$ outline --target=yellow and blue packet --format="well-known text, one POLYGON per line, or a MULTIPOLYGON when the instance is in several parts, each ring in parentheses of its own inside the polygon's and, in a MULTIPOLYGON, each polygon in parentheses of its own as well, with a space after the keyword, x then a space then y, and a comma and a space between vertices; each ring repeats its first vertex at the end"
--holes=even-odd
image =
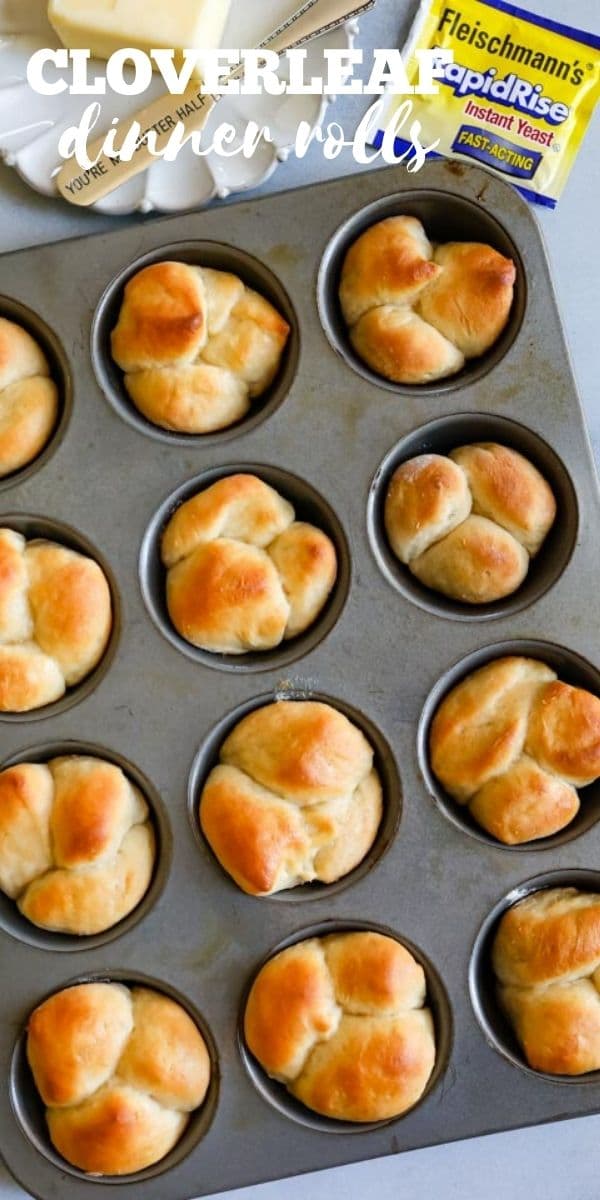
MULTIPOLYGON (((555 208, 583 139, 600 93, 600 37, 524 10, 503 0, 421 0, 404 55, 410 84, 415 84, 419 69, 413 53, 418 49, 450 50, 454 60, 443 67, 437 95, 414 95, 412 118, 421 122, 423 143, 437 143, 436 156, 465 158, 483 165, 512 182, 529 201, 555 208)), ((391 96, 384 112, 383 129, 378 132, 374 144, 379 147, 397 108, 406 102, 406 97, 391 96)), ((399 158, 411 145, 399 137, 395 149, 399 158)))

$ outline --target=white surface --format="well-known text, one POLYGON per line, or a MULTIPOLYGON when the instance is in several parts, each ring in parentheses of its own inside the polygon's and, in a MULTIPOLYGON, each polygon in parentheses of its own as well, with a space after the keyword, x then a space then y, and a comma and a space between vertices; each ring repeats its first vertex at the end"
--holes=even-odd
MULTIPOLYGON (((507 1200, 598 1200, 600 1116, 446 1146, 231 1193, 230 1200, 420 1200, 507 1200)), ((539 213, 551 259, 559 302, 598 459, 600 455, 600 401, 598 389, 598 279, 600 264, 597 218, 600 190, 600 120, 597 114, 558 211, 539 213)), ((121 222, 85 213, 74 214, 58 202, 41 202, 5 169, 0 168, 0 251, 121 225, 121 222)), ((414 8, 414 0, 378 0, 377 10, 363 20, 360 44, 367 46, 398 45, 414 8)), ((263 191, 271 191, 349 172, 354 167, 351 158, 326 165, 316 148, 303 163, 288 162, 263 191)), ((598 33, 600 6, 595 0, 519 0, 522 6, 598 33)), ((351 131, 365 108, 365 99, 339 101, 332 115, 351 131)), ((5 1178, 0 1167, 0 1200, 23 1200, 23 1193, 5 1178)), ((543 396, 544 380, 540 377, 539 388, 543 396)))
MULTIPOLYGON (((305 121, 313 128, 319 124, 327 108, 328 97, 310 96, 223 98, 207 122, 204 138, 209 147, 218 127, 226 121, 238 131, 235 146, 241 145, 249 121, 269 127, 273 143, 263 141, 252 158, 219 156, 212 152, 200 159, 187 147, 172 164, 157 163, 110 194, 96 206, 99 211, 115 214, 158 211, 169 212, 203 206, 216 196, 221 198, 255 188, 268 179, 293 148, 299 123, 305 121)), ((61 163, 57 148, 61 132, 79 124, 91 98, 64 93, 51 97, 39 96, 27 83, 27 60, 38 48, 61 45, 46 19, 46 0, 19 0, 18 14, 13 0, 0 0, 0 155, 35 190, 48 197, 55 194, 54 177, 61 163)), ((223 42, 226 47, 251 48, 258 45, 298 9, 297 0, 233 0, 223 42)), ((158 74, 144 97, 123 97, 110 92, 102 102, 102 117, 95 134, 106 132, 114 116, 132 116, 147 102, 159 98, 165 86, 158 74)), ((307 74, 324 74, 324 50, 350 48, 356 26, 355 22, 316 39, 307 48, 307 74)), ((105 64, 95 60, 90 66, 90 76, 104 76, 105 64)))

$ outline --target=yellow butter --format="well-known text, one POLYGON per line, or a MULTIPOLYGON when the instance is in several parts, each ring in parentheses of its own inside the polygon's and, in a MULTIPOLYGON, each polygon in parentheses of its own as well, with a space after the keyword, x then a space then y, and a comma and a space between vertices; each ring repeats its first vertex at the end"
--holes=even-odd
MULTIPOLYGON (((600 93, 600 38, 526 11, 504 0, 422 0, 406 49, 409 82, 416 83, 418 67, 413 54, 418 48, 451 51, 454 61, 445 66, 437 95, 414 95, 412 116, 421 123, 423 144, 437 144, 437 154, 476 161, 512 182, 530 200, 554 208, 572 167, 600 93)), ((405 97, 391 97, 382 122, 385 130, 405 97)), ((400 153, 405 145, 398 139, 400 153)), ((375 144, 383 138, 382 129, 375 144)))
POLYGON ((229 10, 231 0, 127 0, 50 0, 48 10, 49 21, 67 49, 90 48, 93 57, 107 60, 115 51, 130 47, 149 53, 153 49, 175 49, 178 66, 182 61, 182 50, 194 48, 204 50, 214 49, 220 46, 229 10))

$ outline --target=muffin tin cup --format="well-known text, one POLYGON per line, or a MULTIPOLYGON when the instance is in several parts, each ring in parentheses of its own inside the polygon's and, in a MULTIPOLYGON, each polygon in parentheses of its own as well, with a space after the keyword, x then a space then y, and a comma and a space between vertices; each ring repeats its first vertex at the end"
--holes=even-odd
POLYGON ((361 731, 374 749, 374 764, 381 780, 383 795, 383 815, 374 843, 360 863, 349 873, 331 884, 316 882, 303 884, 268 896, 247 897, 261 902, 298 903, 329 899, 364 878, 374 869, 400 832, 402 805, 402 787, 397 765, 388 743, 374 723, 351 705, 322 693, 303 690, 287 690, 283 693, 273 692, 250 699, 222 718, 210 731, 194 759, 190 773, 188 787, 188 815, 193 834, 200 848, 217 870, 224 874, 236 890, 240 890, 218 861, 202 831, 199 819, 199 805, 203 788, 212 769, 218 765, 220 748, 237 724, 252 712, 280 700, 290 703, 301 701, 312 701, 326 704, 339 711, 361 731))
POLYGON ((20 913, 16 903, 0 890, 0 929, 15 939, 32 947, 53 953, 89 951, 114 941, 133 930, 138 923, 150 913, 160 898, 169 875, 172 851, 172 838, 170 824, 163 802, 149 779, 132 763, 121 755, 94 743, 67 741, 44 743, 23 749, 0 763, 0 772, 22 763, 46 763, 55 758, 69 756, 79 756, 95 758, 108 762, 120 768, 129 780, 143 795, 148 805, 149 815, 156 841, 156 854, 154 868, 148 889, 134 909, 109 929, 93 935, 73 935, 56 932, 36 926, 20 913))
POLYGON ((597 1088, 600 1083, 600 1070, 574 1076, 541 1072, 529 1066, 508 1019, 502 1011, 496 995, 496 985, 491 959, 493 942, 503 915, 516 904, 537 892, 553 888, 572 887, 584 892, 600 892, 600 871, 576 869, 550 871, 536 876, 518 885, 494 905, 480 928, 473 947, 469 968, 469 991, 474 1013, 489 1046, 513 1065, 535 1079, 557 1085, 593 1085, 597 1088))
POLYGON ((83 1172, 69 1163, 56 1151, 50 1139, 45 1118, 44 1105, 37 1091, 26 1053, 26 1031, 20 1034, 15 1044, 11 1061, 8 1085, 11 1108, 22 1134, 37 1152, 63 1174, 85 1183, 100 1186, 143 1184, 167 1172, 182 1163, 200 1143, 210 1129, 218 1104, 220 1077, 218 1053, 212 1033, 200 1011, 187 997, 168 984, 148 975, 119 969, 86 973, 66 981, 61 987, 41 996, 37 1003, 41 1004, 56 991, 80 984, 104 982, 119 983, 132 987, 146 987, 161 993, 181 1005, 199 1029, 207 1046, 211 1068, 211 1078, 205 1099, 200 1108, 191 1114, 189 1122, 180 1139, 169 1153, 155 1164, 140 1171, 121 1176, 99 1176, 83 1172))
POLYGON ((238 1031, 239 1052, 246 1070, 259 1095, 279 1113, 289 1120, 320 1133, 339 1135, 366 1134, 395 1124, 427 1101, 439 1084, 448 1066, 453 1046, 453 1026, 452 1011, 446 990, 439 974, 422 950, 401 934, 388 927, 364 921, 351 919, 342 921, 329 920, 303 928, 286 939, 273 949, 257 967, 246 987, 242 998, 238 1031), (378 1122, 362 1123, 339 1120, 320 1115, 295 1099, 283 1084, 269 1076, 247 1046, 244 1033, 244 1019, 248 998, 253 984, 261 969, 276 955, 291 946, 312 938, 360 931, 375 932, 392 938, 409 951, 424 969, 427 987, 427 1005, 431 1010, 435 1029, 436 1055, 434 1068, 422 1096, 407 1113, 378 1122))
POLYGON ((52 329, 35 311, 7 296, 0 294, 0 316, 24 328, 40 346, 49 364, 50 374, 58 389, 58 413, 54 428, 47 442, 38 455, 29 463, 8 475, 0 477, 0 493, 24 483, 47 464, 59 448, 68 428, 73 406, 73 383, 69 362, 63 345, 52 329))
MULTIPOLYGON (((416 176, 396 167, 292 193, 123 228, 70 245, 58 244, 0 257, 0 291, 44 321, 64 350, 77 395, 59 451, 5 495, 11 512, 48 514, 86 533, 86 550, 113 570, 117 634, 98 671, 58 706, 0 723, 0 760, 14 760, 32 743, 104 746, 144 773, 162 799, 172 834, 172 857, 162 896, 122 936, 65 958, 0 931, 3 1003, 0 1027, 0 1078, 9 1078, 15 1040, 35 1005, 72 975, 164 979, 204 1015, 218 1048, 221 1071, 219 1101, 210 1129, 188 1154, 153 1178, 126 1182, 128 1200, 181 1200, 461 1138, 596 1111, 597 1092, 587 1084, 556 1087, 515 1067, 485 1042, 468 997, 469 958, 478 930, 498 898, 543 868, 568 871, 593 867, 600 853, 600 821, 513 855, 467 830, 428 797, 417 753, 416 733, 427 697, 450 665, 487 652, 487 642, 522 651, 569 647, 578 658, 600 668, 595 600, 600 572, 598 488, 539 232, 532 213, 511 187, 475 166, 434 162, 416 176), (326 931, 351 925, 358 919, 420 946, 441 977, 451 1010, 454 1048, 432 1093, 402 1118, 366 1131, 334 1135, 300 1122, 260 1098, 237 1048, 241 993, 260 962, 310 922, 327 918, 326 931), (554 454, 576 494, 558 529, 562 568, 540 564, 539 589, 527 605, 497 614, 491 637, 479 621, 436 616, 391 585, 374 556, 367 524, 368 497, 378 468, 394 446, 457 410, 461 420, 503 417, 513 423, 492 435, 532 454, 553 484, 554 454), (232 720, 265 700, 307 696, 328 698, 369 734, 385 770, 396 766, 402 789, 400 824, 384 824, 385 845, 340 884, 256 900, 242 893, 214 860, 195 823, 194 793, 232 720), (138 424, 122 390, 106 402, 95 371, 110 392, 123 381, 108 378, 107 340, 127 275, 188 245, 193 251, 216 244, 242 256, 210 264, 231 267, 287 314, 283 293, 268 292, 273 279, 289 299, 295 322, 276 411, 253 409, 256 422, 207 439, 162 436, 138 424), (498 248, 516 250, 519 273, 516 304, 503 341, 464 375, 432 388, 395 389, 355 368, 329 342, 318 315, 317 281, 342 230, 384 215, 386 211, 416 211, 426 225, 448 214, 447 236, 504 237, 498 248), (158 536, 174 505, 226 473, 254 469, 336 541, 341 565, 337 588, 322 616, 304 636, 250 662, 225 661, 178 644, 164 617, 164 573, 158 559, 158 536), (263 265, 255 278, 244 274, 242 257, 263 265), (94 320, 95 355, 105 355, 100 366, 89 355, 89 333, 94 320), (34 737, 27 720, 44 718, 34 737)), ((26 1191, 47 1200, 109 1200, 115 1185, 69 1174, 37 1149, 16 1120, 7 1090, 0 1088, 0 1152, 26 1191)), ((39 524, 31 532, 68 541, 57 527, 41 530, 39 524)), ((327 285, 334 305, 336 280, 323 270, 327 285)), ((583 792, 583 810, 589 816, 596 801, 583 792)))
POLYGON ((318 283, 318 306, 323 329, 331 345, 351 369, 372 385, 401 394, 425 396, 445 394, 478 382, 500 362, 519 334, 527 306, 527 281, 522 259, 517 246, 500 220, 470 199, 452 191, 418 188, 384 196, 356 212, 339 227, 326 248, 320 267, 318 283), (487 244, 515 262, 516 274, 513 305, 505 328, 493 346, 481 357, 469 360, 460 372, 429 384, 398 384, 373 371, 354 349, 350 340, 350 332, 342 314, 339 298, 339 290, 344 261, 350 248, 367 229, 385 219, 401 215, 413 216, 420 220, 430 241, 434 244, 456 241, 473 241, 487 244))
POLYGON ((298 321, 290 298, 275 274, 258 259, 231 245, 215 241, 198 240, 172 243, 142 256, 122 270, 111 282, 99 301, 93 320, 91 336, 91 354, 97 381, 106 398, 121 418, 140 432, 156 440, 172 446, 216 446, 250 432, 274 414, 284 402, 291 388, 297 370, 300 348, 298 321), (235 274, 247 285, 269 300, 290 325, 290 335, 275 378, 263 394, 252 400, 248 414, 233 425, 207 434, 188 434, 164 429, 150 421, 137 409, 126 391, 123 374, 111 356, 111 333, 118 321, 126 284, 133 276, 146 267, 165 261, 175 261, 235 274))
POLYGON ((332 507, 311 485, 281 468, 253 463, 237 463, 230 466, 211 469, 184 483, 161 504, 148 525, 141 547, 139 562, 140 585, 148 613, 159 630, 170 643, 194 662, 213 669, 242 673, 259 672, 286 667, 319 645, 340 619, 349 591, 352 571, 349 547, 343 527, 332 507), (296 519, 310 522, 329 536, 335 547, 337 556, 337 578, 326 604, 315 620, 304 632, 272 649, 235 655, 216 653, 196 647, 179 634, 169 616, 166 597, 167 572, 161 557, 161 539, 167 524, 181 505, 216 482, 238 473, 255 475, 294 505, 296 519))
POLYGON ((420 768, 427 791, 447 819, 462 832, 499 851, 515 853, 552 851, 591 830, 600 817, 600 780, 578 790, 581 803, 575 818, 563 829, 551 836, 515 845, 506 845, 488 833, 472 818, 466 805, 461 805, 450 796, 436 777, 431 766, 429 748, 431 726, 438 708, 451 691, 468 676, 495 660, 510 656, 526 657, 543 662, 553 669, 562 682, 585 689, 600 697, 600 670, 582 657, 564 646, 539 640, 512 640, 489 645, 477 650, 455 664, 443 674, 429 694, 423 708, 417 734, 417 749, 420 768))
POLYGON ((119 591, 113 570, 102 553, 78 530, 60 521, 36 515, 13 513, 4 516, 0 511, 0 528, 8 528, 22 535, 27 541, 41 539, 52 541, 92 559, 99 565, 103 572, 110 588, 112 608, 112 627, 104 654, 94 668, 77 684, 67 689, 64 695, 57 701, 23 713, 5 712, 0 710, 0 723, 19 724, 44 720, 61 715, 88 698, 105 678, 115 657, 121 633, 121 607, 119 591))
POLYGON ((579 511, 575 486, 564 464, 550 445, 532 430, 519 423, 496 414, 456 413, 435 420, 417 428, 393 447, 379 467, 370 490, 367 514, 367 526, 373 553, 384 577, 405 598, 435 617, 477 622, 510 617, 535 603, 560 580, 572 557, 579 531, 579 511), (550 486, 557 503, 557 516, 538 554, 530 559, 528 574, 522 585, 506 598, 484 605, 462 603, 423 585, 397 557, 391 549, 385 526, 385 503, 393 475, 402 463, 423 454, 448 455, 453 449, 478 442, 495 442, 519 452, 537 467, 550 486))

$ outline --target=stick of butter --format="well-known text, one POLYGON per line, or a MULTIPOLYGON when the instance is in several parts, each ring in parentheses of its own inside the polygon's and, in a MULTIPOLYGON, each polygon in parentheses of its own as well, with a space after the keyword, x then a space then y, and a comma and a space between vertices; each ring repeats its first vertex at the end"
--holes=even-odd
POLYGON ((130 47, 149 53, 153 49, 175 49, 177 64, 182 65, 184 49, 210 50, 220 46, 230 6, 230 0, 143 0, 49 0, 48 17, 55 31, 68 49, 89 48, 93 57, 106 60, 117 50, 130 47))

